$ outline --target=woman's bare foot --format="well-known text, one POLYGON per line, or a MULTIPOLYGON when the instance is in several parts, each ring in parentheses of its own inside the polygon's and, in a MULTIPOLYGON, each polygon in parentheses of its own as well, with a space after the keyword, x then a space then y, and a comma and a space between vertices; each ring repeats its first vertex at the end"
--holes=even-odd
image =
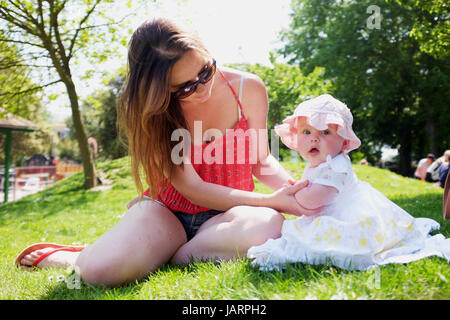
MULTIPOLYGON (((74 266, 76 260, 81 252, 62 251, 62 250, 53 253, 49 255, 37 264, 37 268, 56 267, 63 267, 74 266)), ((49 247, 44 247, 46 248, 37 249, 24 256, 20 261, 20 265, 24 267, 32 267, 36 260, 40 258, 43 255, 47 253, 55 250, 55 248, 49 247)))
MULTIPOLYGON (((62 267, 73 266, 80 252, 57 251, 51 254, 38 263, 37 268, 55 267, 62 267)), ((32 266, 34 262, 44 254, 51 251, 55 250, 55 248, 43 248, 32 252, 23 257, 20 264, 27 266, 32 266)))

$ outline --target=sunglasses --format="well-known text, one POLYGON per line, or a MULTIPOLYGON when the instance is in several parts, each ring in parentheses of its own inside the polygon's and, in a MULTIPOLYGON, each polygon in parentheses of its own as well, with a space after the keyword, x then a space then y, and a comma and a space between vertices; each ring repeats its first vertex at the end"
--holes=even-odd
POLYGON ((213 61, 209 67, 208 67, 203 71, 201 73, 198 77, 198 80, 194 82, 188 83, 173 93, 173 96, 178 99, 183 99, 188 97, 194 93, 200 83, 204 84, 210 81, 216 71, 216 62, 213 58, 213 61))

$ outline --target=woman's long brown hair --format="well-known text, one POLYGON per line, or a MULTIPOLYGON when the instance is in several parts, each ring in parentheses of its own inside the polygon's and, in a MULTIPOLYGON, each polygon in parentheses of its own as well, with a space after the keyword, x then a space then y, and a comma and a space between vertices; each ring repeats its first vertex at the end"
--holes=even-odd
POLYGON ((163 19, 157 19, 143 23, 134 33, 129 43, 128 58, 128 73, 125 86, 117 105, 119 128, 125 131, 128 142, 128 149, 131 160, 131 171, 139 194, 143 193, 143 188, 140 173, 142 169, 149 187, 151 196, 155 199, 159 191, 165 186, 166 178, 170 179, 170 175, 173 171, 174 165, 171 159, 171 151, 175 144, 171 139, 172 132, 176 129, 187 128, 178 100, 171 98, 170 85, 170 75, 174 65, 188 50, 199 50, 203 52, 207 52, 203 45, 194 33, 186 33, 169 20, 163 19))

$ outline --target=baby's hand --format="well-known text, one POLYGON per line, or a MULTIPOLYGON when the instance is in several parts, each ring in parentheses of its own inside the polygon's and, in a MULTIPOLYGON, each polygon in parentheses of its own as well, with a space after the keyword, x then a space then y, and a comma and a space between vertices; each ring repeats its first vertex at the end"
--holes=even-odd
POLYGON ((288 178, 288 183, 290 184, 283 184, 283 187, 287 187, 295 185, 295 184, 305 182, 303 181, 297 181, 289 179, 288 178))

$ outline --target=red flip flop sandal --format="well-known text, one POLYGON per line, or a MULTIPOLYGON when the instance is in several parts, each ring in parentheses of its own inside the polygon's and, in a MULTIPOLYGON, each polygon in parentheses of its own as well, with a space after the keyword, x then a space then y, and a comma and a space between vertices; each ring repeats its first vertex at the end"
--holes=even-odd
POLYGON ((22 251, 15 260, 15 265, 25 267, 30 267, 30 266, 20 264, 23 257, 32 252, 38 250, 46 248, 53 248, 55 249, 46 253, 41 256, 33 263, 32 267, 36 267, 41 261, 50 255, 58 251, 64 251, 77 252, 81 251, 86 247, 82 246, 78 246, 62 245, 54 243, 36 243, 29 246, 22 251))

